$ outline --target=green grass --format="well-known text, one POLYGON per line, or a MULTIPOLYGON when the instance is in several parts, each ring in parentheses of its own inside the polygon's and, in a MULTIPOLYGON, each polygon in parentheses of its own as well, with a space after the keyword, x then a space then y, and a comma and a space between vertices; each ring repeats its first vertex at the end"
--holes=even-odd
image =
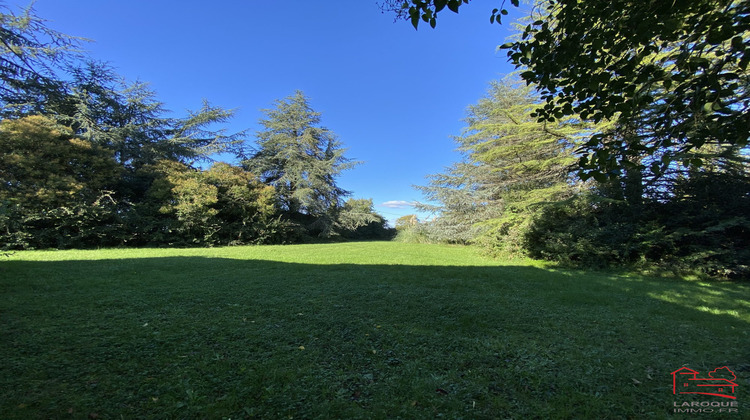
POLYGON ((674 401, 686 401, 673 395, 671 372, 686 365, 703 373, 726 364, 737 373, 739 418, 750 415, 750 284, 714 283, 590 272, 558 271, 532 261, 499 261, 482 258, 472 248, 395 243, 350 243, 342 244, 186 249, 21 252, 0 261, 0 419, 62 418, 470 418, 658 418, 671 416, 674 401))

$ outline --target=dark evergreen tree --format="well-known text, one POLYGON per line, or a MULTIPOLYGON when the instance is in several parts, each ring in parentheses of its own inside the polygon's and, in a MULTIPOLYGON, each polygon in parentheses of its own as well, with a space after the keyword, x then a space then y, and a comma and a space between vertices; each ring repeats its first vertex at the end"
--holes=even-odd
POLYGON ((58 102, 64 95, 65 88, 59 74, 80 57, 77 49, 82 39, 69 36, 49 28, 42 19, 35 16, 31 7, 17 14, 4 5, 0 5, 0 116, 5 117, 47 113, 50 105, 58 102))
POLYGON ((157 100, 154 92, 149 89, 146 83, 139 82, 127 84, 105 64, 90 62, 73 70, 73 79, 70 85, 70 93, 62 112, 56 114, 57 118, 74 129, 76 134, 94 143, 113 150, 117 159, 124 167, 135 170, 163 159, 179 161, 190 164, 200 160, 207 160, 211 154, 226 151, 238 143, 242 133, 227 135, 222 131, 211 131, 206 128, 212 124, 225 122, 232 117, 233 111, 211 106, 205 100, 201 109, 183 118, 170 118, 165 116, 164 104, 157 100))
POLYGON ((350 194, 336 184, 336 178, 342 171, 354 167, 357 163, 344 156, 345 151, 334 133, 321 125, 321 114, 312 110, 307 97, 299 90, 293 95, 277 102, 274 109, 263 110, 267 117, 259 121, 264 129, 257 133, 257 146, 243 163, 247 169, 261 177, 262 181, 275 187, 278 194, 282 211, 292 220, 299 223, 312 234, 326 237, 334 234, 338 211, 342 204, 342 198, 350 194))
POLYGON ((339 210, 339 213, 336 218, 336 231, 345 238, 352 239, 390 239, 393 233, 391 230, 386 227, 386 221, 383 216, 375 212, 372 199, 355 199, 349 198, 339 210))

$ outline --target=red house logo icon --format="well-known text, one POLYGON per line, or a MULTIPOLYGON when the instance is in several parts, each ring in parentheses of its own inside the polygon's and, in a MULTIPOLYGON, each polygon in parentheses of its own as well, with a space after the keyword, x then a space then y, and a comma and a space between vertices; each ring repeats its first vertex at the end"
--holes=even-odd
POLYGON ((725 398, 736 399, 734 395, 735 388, 739 385, 732 381, 736 380, 736 375, 728 367, 724 366, 716 369, 708 373, 708 378, 698 378, 699 372, 684 367, 672 372, 673 380, 673 394, 698 394, 723 397, 725 398))

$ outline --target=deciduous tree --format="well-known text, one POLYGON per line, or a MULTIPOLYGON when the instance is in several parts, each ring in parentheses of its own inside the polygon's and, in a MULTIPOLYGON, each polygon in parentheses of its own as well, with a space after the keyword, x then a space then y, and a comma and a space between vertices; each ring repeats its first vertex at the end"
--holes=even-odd
POLYGON ((119 223, 114 193, 121 171, 110 151, 74 136, 71 130, 41 116, 33 116, 15 120, 3 120, 0 124, 0 212, 0 239, 6 247, 17 248, 63 247, 110 243, 114 240, 112 233, 119 223))
MULTIPOLYGON (((223 163, 216 163, 206 170, 197 170, 179 162, 166 160, 154 165, 153 171, 159 174, 148 194, 149 198, 158 209, 158 213, 168 217, 153 221, 151 229, 156 233, 165 228, 175 231, 168 240, 176 244, 222 245, 254 244, 278 241, 283 234, 277 219, 276 197, 273 187, 262 184, 258 179, 241 167, 223 163)), ((152 207, 146 214, 154 212, 152 207)))
POLYGON ((701 159, 692 159, 692 153, 706 143, 745 146, 750 132, 750 73, 746 70, 750 59, 750 3, 733 0, 699 0, 664 2, 643 2, 630 0, 596 1, 548 0, 540 3, 541 17, 525 28, 521 41, 505 45, 514 64, 526 70, 520 74, 526 81, 538 85, 545 103, 537 112, 539 119, 550 120, 577 114, 597 122, 605 119, 618 120, 622 126, 637 128, 638 135, 629 137, 626 142, 610 142, 607 133, 592 136, 585 146, 588 153, 580 162, 585 173, 609 175, 630 164, 627 151, 657 156, 658 160, 646 161, 656 170, 664 171, 672 161, 679 160, 688 165, 701 165, 701 159))
MULTIPOLYGON (((624 137, 605 132, 592 134, 584 146, 579 164, 582 177, 594 176, 600 179, 619 175, 622 170, 635 165, 650 165, 653 173, 664 172, 675 159, 686 165, 699 166, 704 161, 693 155, 704 143, 744 147, 750 135, 750 77, 750 2, 734 0, 688 0, 666 1, 604 0, 539 0, 519 39, 503 45, 524 80, 538 88, 544 101, 535 112, 540 121, 562 120, 575 115, 594 122, 618 121, 628 129, 635 127, 637 134, 624 137)), ((437 15, 446 8, 455 12, 469 0, 411 0, 385 2, 386 8, 411 21, 416 28, 421 21, 435 27, 437 15)), ((503 0, 490 16, 492 23, 505 13, 503 0)), ((510 0, 517 7, 519 0, 510 0)))

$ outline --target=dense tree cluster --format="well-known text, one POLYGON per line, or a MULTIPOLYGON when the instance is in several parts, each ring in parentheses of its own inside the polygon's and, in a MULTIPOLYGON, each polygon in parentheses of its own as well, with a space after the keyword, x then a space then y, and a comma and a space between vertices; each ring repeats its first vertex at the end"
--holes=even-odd
POLYGON ((388 235, 384 219, 373 211, 371 200, 343 200, 349 193, 336 186, 337 175, 355 164, 343 156, 344 150, 332 131, 320 127, 320 115, 312 110, 302 92, 278 102, 261 122, 265 130, 257 134, 257 147, 249 157, 244 149, 245 133, 228 134, 211 128, 232 118, 232 112, 204 102, 201 108, 182 118, 170 118, 146 83, 125 83, 107 65, 90 61, 75 51, 79 41, 49 29, 29 11, 17 16, 5 8, 0 15, 0 192, 0 249, 165 245, 205 245, 278 243, 339 236, 351 238, 381 238, 388 235), (234 153, 243 164, 213 162, 211 157, 217 153, 234 153))
MULTIPOLYGON (((432 240, 480 243, 494 251, 515 252, 577 265, 631 264, 691 271, 717 277, 750 277, 750 157, 747 144, 750 137, 750 3, 734 0, 709 0, 636 2, 631 0, 538 0, 519 26, 520 34, 502 46, 527 88, 493 86, 488 97, 469 109, 467 133, 456 140, 465 159, 444 173, 431 176, 429 185, 420 188, 435 205, 423 207, 439 215, 431 222, 414 228, 432 240), (546 132, 552 134, 546 143, 536 133, 546 132), (502 130, 504 116, 514 129, 502 130), (527 102, 518 97, 530 94, 534 93, 527 102)), ((393 0, 380 3, 417 28, 423 22, 435 28, 438 14, 446 9, 457 13, 469 0, 393 0)), ((488 16, 493 24, 508 14, 504 2, 488 16)))
POLYGON ((428 201, 441 203, 437 206, 421 204, 421 210, 441 214, 433 223, 435 234, 439 234, 444 240, 468 242, 480 238, 483 242, 497 235, 516 235, 519 228, 528 222, 528 217, 540 202, 559 200, 570 196, 569 172, 574 161, 573 152, 576 144, 587 127, 573 119, 560 123, 538 123, 530 114, 538 101, 530 87, 520 86, 509 79, 492 83, 488 95, 468 110, 467 125, 463 135, 455 138, 459 150, 465 157, 464 161, 455 164, 445 173, 430 176, 430 185, 420 187, 428 201))
POLYGON ((478 244, 494 254, 526 255, 578 266, 634 265, 649 269, 664 268, 719 277, 739 278, 749 276, 750 241, 750 161, 747 150, 736 147, 713 149, 709 145, 702 148, 704 163, 701 167, 673 164, 665 171, 653 172, 642 166, 632 166, 618 176, 598 181, 592 178, 584 180, 579 177, 574 153, 592 131, 607 129, 618 135, 623 128, 583 123, 579 117, 559 122, 540 121, 531 115, 535 106, 541 102, 530 87, 504 80, 491 85, 488 95, 468 110, 465 135, 455 138, 464 159, 442 173, 430 176, 428 185, 420 187, 430 204, 422 204, 420 209, 433 212, 436 216, 427 223, 401 223, 398 236, 407 240, 478 244))
MULTIPOLYGON (((738 0, 700 0, 667 2, 538 0, 517 37, 502 47, 518 70, 517 77, 492 83, 487 96, 468 109, 465 132, 456 139, 462 159, 420 188, 429 202, 419 207, 437 216, 425 223, 410 215, 395 223, 401 239, 479 244, 493 253, 523 254, 574 265, 600 266, 623 264, 690 271, 716 277, 750 277, 750 95, 750 5, 738 0)), ((381 238, 387 236, 384 219, 374 212, 371 200, 353 199, 335 182, 338 175, 356 165, 301 91, 276 102, 261 121, 254 146, 245 145, 246 135, 211 129, 232 117, 232 112, 207 103, 184 118, 169 118, 145 83, 126 84, 106 65, 90 62, 74 51, 79 41, 46 28, 37 17, 0 12, 0 244, 7 249, 133 245, 203 245, 288 242, 317 238, 381 238), (239 164, 209 163, 216 152, 235 153, 239 164)), ((422 21, 435 28, 438 14, 447 9, 457 13, 470 0, 388 0, 380 3, 417 27, 422 21)), ((490 22, 499 22, 508 12, 501 7, 490 12, 490 22)))

